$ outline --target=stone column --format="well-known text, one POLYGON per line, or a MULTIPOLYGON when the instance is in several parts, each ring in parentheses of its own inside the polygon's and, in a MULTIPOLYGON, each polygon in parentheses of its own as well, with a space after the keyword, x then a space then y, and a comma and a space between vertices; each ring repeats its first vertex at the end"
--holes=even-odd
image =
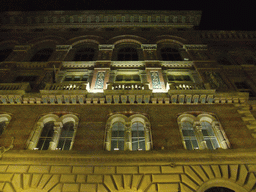
POLYGON ((144 124, 145 128, 145 150, 147 151, 151 149, 151 138, 150 129, 150 125, 147 121, 145 125, 144 124))
POLYGON ((54 131, 53 136, 52 135, 52 140, 50 141, 49 150, 55 150, 57 146, 59 139, 61 131, 62 126, 63 126, 61 122, 54 122, 54 129, 53 127, 54 131))
POLYGON ((74 131, 72 139, 70 146, 70 151, 72 149, 74 142, 77 130, 78 124, 79 123, 75 122, 74 125, 73 129, 74 131))
POLYGON ((111 131, 110 126, 111 125, 107 124, 106 129, 106 133, 105 144, 105 148, 107 151, 111 151, 111 132, 110 134, 111 131))
POLYGON ((205 142, 203 136, 202 131, 202 127, 199 121, 198 121, 194 122, 193 128, 194 126, 195 128, 195 135, 197 139, 199 147, 199 149, 207 149, 206 140, 205 142))
POLYGON ((132 151, 132 140, 131 133, 132 135, 131 130, 131 122, 129 122, 125 124, 125 130, 124 145, 125 143, 124 148, 124 150, 127 150, 132 151))
POLYGON ((40 137, 42 130, 44 126, 43 122, 38 122, 36 125, 36 127, 34 131, 34 133, 29 143, 28 148, 29 150, 33 150, 36 146, 40 137))

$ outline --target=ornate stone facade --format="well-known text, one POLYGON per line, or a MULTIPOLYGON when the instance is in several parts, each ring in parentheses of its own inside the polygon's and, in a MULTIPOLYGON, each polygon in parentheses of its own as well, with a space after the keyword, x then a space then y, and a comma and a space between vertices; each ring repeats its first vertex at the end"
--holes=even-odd
POLYGON ((246 192, 256 191, 256 119, 256 84, 255 55, 256 35, 255 31, 194 31, 193 26, 198 26, 201 18, 201 11, 49 11, 47 12, 11 12, 1 13, 0 50, 0 191, 7 192, 116 192, 163 192, 167 191, 180 192, 210 192, 220 190, 246 192))

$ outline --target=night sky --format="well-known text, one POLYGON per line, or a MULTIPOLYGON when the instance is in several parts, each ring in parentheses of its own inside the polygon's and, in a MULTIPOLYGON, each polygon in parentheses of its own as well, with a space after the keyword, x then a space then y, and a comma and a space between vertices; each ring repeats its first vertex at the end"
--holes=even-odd
POLYGON ((1 4, 0 11, 28 11, 61 10, 202 10, 203 12, 202 16, 201 23, 198 29, 201 30, 256 30, 256 15, 255 6, 253 2, 249 3, 245 0, 241 1, 237 3, 229 0, 228 1, 222 0, 221 4, 214 0, 195 1, 191 0, 190 1, 172 0, 157 0, 153 1, 147 0, 114 0, 52 0, 0 0, 1 4))

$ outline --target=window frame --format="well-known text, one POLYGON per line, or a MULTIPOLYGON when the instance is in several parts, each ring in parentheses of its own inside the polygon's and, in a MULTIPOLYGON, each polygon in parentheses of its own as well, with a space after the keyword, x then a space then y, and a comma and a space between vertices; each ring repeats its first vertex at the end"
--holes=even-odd
POLYGON ((9 114, 0 114, 0 124, 1 122, 5 122, 6 123, 2 126, 4 127, 1 127, 0 132, 0 136, 4 133, 7 128, 8 124, 10 123, 11 117, 9 114))
MULTIPOLYGON (((135 114, 128 117, 122 114, 115 114, 117 115, 113 115, 107 120, 106 127, 105 139, 104 148, 108 151, 113 151, 111 145, 112 141, 112 128, 115 122, 120 122, 124 124, 124 151, 135 151, 133 150, 132 149, 132 125, 137 122, 140 122, 144 127, 145 147, 145 151, 149 151, 152 147, 152 143, 150 125, 149 120, 143 115, 139 114, 135 114)), ((115 150, 114 151, 118 151, 119 149, 115 150)), ((140 149, 137 150, 140 151, 140 149)))
POLYGON ((49 114, 45 115, 38 120, 31 134, 27 144, 27 149, 32 150, 38 150, 37 146, 43 130, 44 126, 47 122, 53 121, 54 123, 53 131, 54 131, 52 138, 51 136, 51 141, 49 142, 49 146, 47 150, 63 150, 61 149, 57 148, 60 137, 62 129, 64 124, 71 121, 74 122, 74 126, 73 128, 74 130, 72 138, 69 149, 70 150, 72 149, 77 128, 79 120, 77 116, 73 114, 68 114, 62 115, 60 118, 58 115, 54 114, 49 114))
MULTIPOLYGON (((200 113, 202 114, 194 113, 186 113, 180 115, 177 120, 179 125, 180 131, 182 137, 184 148, 189 150, 185 142, 186 138, 183 133, 182 131, 183 129, 182 122, 186 122, 186 121, 190 122, 193 126, 193 130, 198 144, 198 148, 193 148, 190 150, 195 150, 199 149, 200 150, 205 149, 209 149, 207 145, 206 138, 208 136, 204 136, 202 132, 202 123, 204 122, 208 122, 211 126, 214 136, 211 136, 211 139, 215 137, 219 146, 218 149, 219 148, 226 149, 230 148, 230 145, 228 140, 223 129, 222 128, 220 123, 216 118, 215 116, 208 113, 200 113)), ((214 150, 217 149, 217 148, 212 149, 214 150)))

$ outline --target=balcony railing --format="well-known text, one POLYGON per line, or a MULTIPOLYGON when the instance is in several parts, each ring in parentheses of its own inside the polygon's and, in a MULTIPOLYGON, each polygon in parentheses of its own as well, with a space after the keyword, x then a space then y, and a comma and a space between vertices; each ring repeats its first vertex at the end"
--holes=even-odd
POLYGON ((88 82, 78 83, 69 83, 66 82, 62 83, 52 83, 54 84, 47 83, 44 89, 39 91, 41 94, 46 95, 52 94, 53 95, 68 95, 73 94, 75 95, 80 94, 78 95, 83 94, 81 95, 87 94, 87 89, 88 91, 89 86, 88 82))
POLYGON ((25 92, 30 90, 31 88, 30 89, 30 84, 28 83, 0 83, 0 93, 15 94, 24 94, 25 92))
POLYGON ((88 83, 86 82, 82 82, 84 83, 62 83, 46 84, 46 85, 44 89, 45 90, 87 90, 88 83))
POLYGON ((149 90, 149 87, 148 83, 109 83, 107 87, 107 90, 149 90))
POLYGON ((191 83, 175 83, 169 82, 168 85, 169 86, 169 90, 204 90, 205 88, 203 84, 191 83))

